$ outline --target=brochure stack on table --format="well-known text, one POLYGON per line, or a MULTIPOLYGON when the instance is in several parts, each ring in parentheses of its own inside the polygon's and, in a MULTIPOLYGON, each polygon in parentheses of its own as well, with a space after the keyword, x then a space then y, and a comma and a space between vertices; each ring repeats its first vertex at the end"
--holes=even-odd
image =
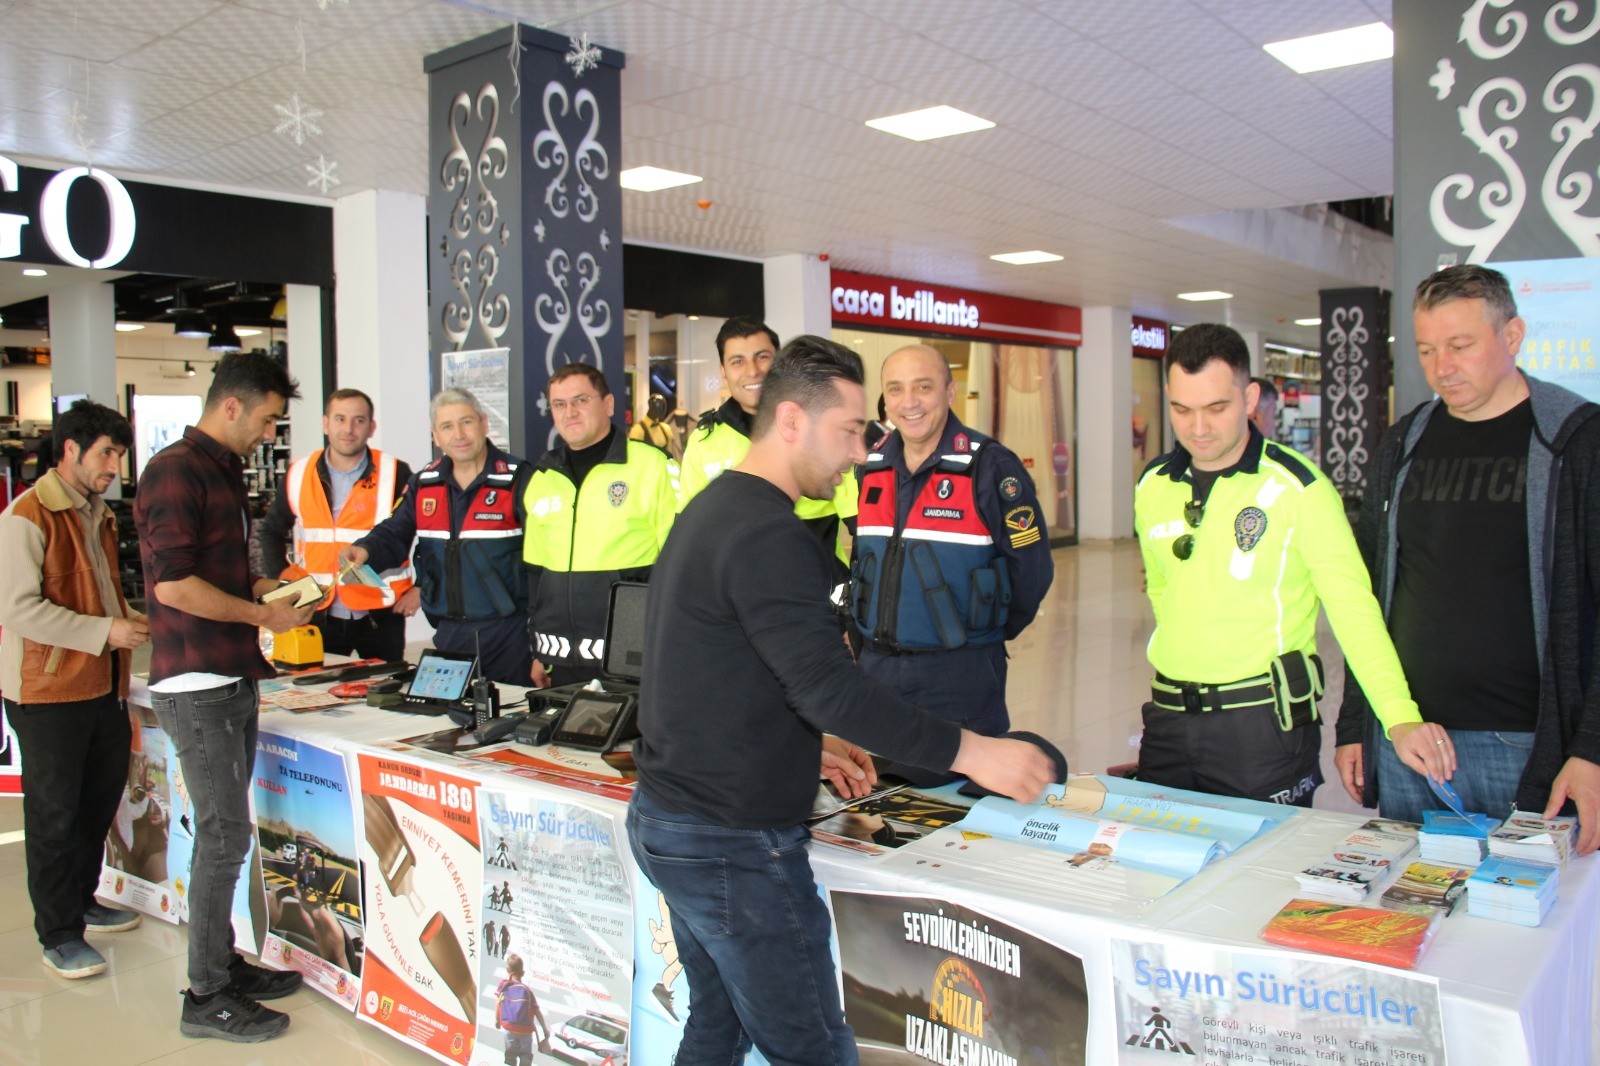
POLYGON ((1489 836, 1488 845, 1490 854, 1497 857, 1564 866, 1571 856, 1576 828, 1576 819, 1571 817, 1545 819, 1534 813, 1513 810, 1507 821, 1489 836))
POLYGON ((1495 857, 1489 857, 1482 863, 1467 882, 1468 911, 1470 915, 1532 927, 1540 925, 1554 904, 1558 894, 1560 871, 1559 866, 1495 857))
POLYGON ((1500 824, 1477 812, 1460 814, 1449 811, 1423 811, 1424 821, 1419 835, 1420 845, 1420 857, 1425 861, 1443 864, 1475 866, 1482 862, 1487 852, 1488 837, 1500 824))
POLYGON ((1301 871, 1296 877, 1304 894, 1338 902, 1357 903, 1367 898, 1374 884, 1387 878, 1396 863, 1416 847, 1416 842, 1409 836, 1383 831, 1379 826, 1389 824, 1374 820, 1342 839, 1327 858, 1301 871))

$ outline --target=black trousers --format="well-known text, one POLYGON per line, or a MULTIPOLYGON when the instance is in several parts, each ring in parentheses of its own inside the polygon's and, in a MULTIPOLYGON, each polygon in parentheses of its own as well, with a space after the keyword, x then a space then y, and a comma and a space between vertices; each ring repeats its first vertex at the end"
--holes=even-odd
POLYGON ((322 632, 325 654, 349 655, 353 653, 360 658, 376 658, 388 661, 404 660, 406 618, 389 609, 368 612, 365 617, 355 619, 339 618, 328 612, 319 612, 313 621, 322 632))
POLYGON ((4 709, 21 748, 24 782, 23 806, 28 890, 35 914, 35 931, 43 948, 52 948, 84 936, 84 910, 94 902, 108 833, 129 775, 131 725, 125 708, 112 692, 92 700, 21 705, 7 698, 4 709))
POLYGON ((439 650, 461 654, 477 654, 481 673, 490 680, 503 684, 526 686, 531 683, 532 649, 528 633, 526 615, 521 614, 508 617, 477 620, 458 620, 440 619, 435 622, 434 646, 439 650))
POLYGON ((1138 779, 1147 783, 1214 794, 1310 807, 1315 790, 1323 781, 1320 768, 1321 722, 1313 722, 1288 732, 1281 730, 1273 713, 1263 708, 1230 709, 1201 713, 1169 711, 1148 702, 1143 708, 1144 733, 1140 749, 1138 779))

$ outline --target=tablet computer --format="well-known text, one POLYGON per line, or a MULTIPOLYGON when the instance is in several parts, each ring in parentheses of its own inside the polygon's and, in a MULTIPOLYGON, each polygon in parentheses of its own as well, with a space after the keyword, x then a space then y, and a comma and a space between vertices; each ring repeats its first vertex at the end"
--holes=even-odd
POLYGON ((635 694, 581 690, 574 695, 556 722, 551 739, 556 745, 604 752, 615 745, 631 727, 637 698, 635 694))

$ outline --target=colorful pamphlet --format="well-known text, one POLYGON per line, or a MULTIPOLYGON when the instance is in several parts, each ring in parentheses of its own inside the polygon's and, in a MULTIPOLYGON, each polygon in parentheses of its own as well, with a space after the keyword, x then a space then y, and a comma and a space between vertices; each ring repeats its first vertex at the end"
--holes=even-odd
POLYGON ((1509 922, 1530 927, 1540 925, 1555 903, 1558 894, 1560 871, 1559 866, 1495 857, 1490 857, 1483 862, 1467 881, 1468 913, 1474 916, 1509 922))
POLYGON ((1407 867, 1395 884, 1382 894, 1381 903, 1385 908, 1422 914, 1441 911, 1446 915, 1451 914, 1465 891, 1465 884, 1472 871, 1470 867, 1414 862, 1407 867))
POLYGON ((1538 814, 1514 809, 1504 824, 1490 834, 1488 848, 1491 855, 1507 858, 1562 865, 1570 858, 1577 829, 1577 820, 1571 817, 1543 818, 1538 814))
POLYGON ((1328 858, 1301 871, 1297 876, 1301 889, 1308 894, 1342 902, 1359 902, 1367 897, 1373 885, 1387 876, 1396 862, 1415 849, 1416 843, 1413 837, 1363 827, 1349 834, 1336 844, 1328 858))
POLYGON ((1290 901, 1262 930, 1261 939, 1283 946, 1413 970, 1428 946, 1440 915, 1425 915, 1323 902, 1299 898, 1290 901))
POLYGON ((1422 860, 1447 864, 1477 865, 1487 853, 1488 836, 1497 828, 1499 823, 1480 813, 1467 813, 1462 816, 1449 811, 1425 810, 1423 826, 1419 834, 1422 860))

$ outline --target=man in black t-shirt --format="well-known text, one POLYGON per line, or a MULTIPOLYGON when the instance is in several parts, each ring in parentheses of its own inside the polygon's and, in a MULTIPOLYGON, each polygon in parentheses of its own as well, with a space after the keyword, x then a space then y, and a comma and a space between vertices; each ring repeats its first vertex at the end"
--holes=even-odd
MULTIPOLYGON (((1444 726, 1456 751, 1455 785, 1466 808, 1503 819, 1514 805, 1552 815, 1571 801, 1582 820, 1581 853, 1600 845, 1600 712, 1587 665, 1593 655, 1600 576, 1588 569, 1600 548, 1600 486, 1591 475, 1600 461, 1600 408, 1566 390, 1522 375, 1515 361, 1526 331, 1503 274, 1468 264, 1439 271, 1419 284, 1414 301, 1415 331, 1423 373, 1438 396, 1404 418, 1384 436, 1357 532, 1411 690, 1424 719, 1444 726)), ((1363 692, 1354 677, 1348 679, 1335 760, 1347 790, 1359 803, 1377 801, 1383 817, 1420 821, 1422 810, 1442 807, 1422 777, 1404 766, 1377 733, 1363 692)))
POLYGON ((833 580, 832 553, 794 513, 796 499, 829 500, 850 466, 864 460, 865 398, 860 357, 831 341, 802 335, 784 346, 766 376, 747 455, 692 499, 674 525, 653 571, 647 606, 636 762, 639 784, 628 813, 628 839, 640 867, 667 902, 679 962, 690 987, 690 1012, 677 1054, 678 1063, 740 1062, 753 1043, 771 1062, 856 1064, 855 1039, 840 1006, 827 909, 818 896, 806 851, 807 819, 817 792, 819 763, 843 794, 858 799, 875 779, 870 759, 858 748, 824 732, 845 735, 896 762, 959 773, 1022 802, 1034 802, 1052 776, 1051 759, 1027 741, 979 735, 921 711, 860 671, 848 656, 828 596, 833 580))

